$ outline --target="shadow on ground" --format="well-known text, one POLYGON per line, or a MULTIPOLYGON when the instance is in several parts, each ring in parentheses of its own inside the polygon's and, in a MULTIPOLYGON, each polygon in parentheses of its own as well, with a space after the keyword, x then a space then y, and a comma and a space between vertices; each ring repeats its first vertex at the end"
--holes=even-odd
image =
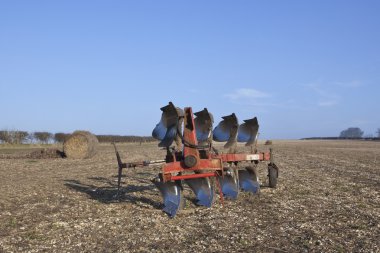
POLYGON ((119 193, 117 189, 117 184, 106 178, 98 177, 91 177, 87 179, 108 184, 108 186, 99 187, 91 184, 85 184, 77 180, 73 180, 69 179, 64 181, 65 186, 76 191, 86 193, 90 198, 106 204, 113 203, 129 202, 136 205, 147 208, 146 205, 148 205, 156 209, 162 209, 161 203, 160 203, 148 198, 140 196, 136 196, 134 193, 153 190, 156 187, 153 185, 144 186, 138 185, 134 185, 130 184, 127 186, 120 189, 119 193))

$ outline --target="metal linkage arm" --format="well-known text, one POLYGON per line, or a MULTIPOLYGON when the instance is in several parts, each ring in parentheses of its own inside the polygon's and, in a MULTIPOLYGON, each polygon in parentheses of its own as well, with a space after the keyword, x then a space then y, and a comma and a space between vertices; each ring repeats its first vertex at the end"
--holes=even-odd
POLYGON ((116 143, 112 143, 114 147, 117 160, 118 164, 118 194, 121 186, 122 169, 125 168, 129 168, 144 167, 152 165, 160 165, 165 163, 165 160, 159 160, 147 161, 135 162, 123 163, 120 157, 120 155, 115 144, 116 143))

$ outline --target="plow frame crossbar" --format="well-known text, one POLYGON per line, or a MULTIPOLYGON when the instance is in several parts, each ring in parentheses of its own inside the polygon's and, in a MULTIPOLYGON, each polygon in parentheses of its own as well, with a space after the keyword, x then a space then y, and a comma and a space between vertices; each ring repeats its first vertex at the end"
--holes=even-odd
POLYGON ((271 152, 263 152, 261 153, 251 154, 247 153, 243 154, 239 154, 229 153, 217 155, 211 155, 211 157, 207 159, 200 159, 196 166, 188 168, 183 161, 177 161, 163 164, 161 169, 162 171, 162 178, 164 182, 173 181, 191 178, 213 177, 218 176, 223 176, 223 172, 224 168, 223 164, 226 163, 250 162, 269 161, 271 160, 271 152), (177 174, 178 173, 188 172, 189 171, 197 172, 200 174, 181 175, 180 176, 172 175, 173 173, 177 174), (207 171, 208 172, 200 173, 203 171, 207 171), (216 171, 208 174, 211 171, 216 171), (191 175, 193 177, 188 177, 191 175))
POLYGON ((267 161, 271 161, 271 157, 272 150, 269 152, 264 152, 252 154, 250 153, 238 154, 232 153, 218 154, 220 155, 211 154, 209 158, 199 160, 196 166, 189 168, 185 165, 184 161, 166 162, 166 160, 156 160, 148 161, 150 160, 135 162, 128 162, 126 163, 122 162, 118 151, 115 144, 114 144, 119 170, 119 178, 121 177, 122 169, 126 168, 139 168, 148 167, 154 165, 161 165, 161 177, 164 182, 182 180, 196 178, 216 177, 221 176, 223 177, 224 163, 252 162, 267 161), (196 172, 189 174, 181 174, 187 172, 196 172), (202 171, 206 172, 200 173, 202 171))
POLYGON ((192 167, 187 167, 184 161, 178 161, 167 163, 162 166, 162 172, 163 174, 176 173, 188 171, 195 171, 199 172, 203 170, 221 170, 223 167, 223 163, 221 159, 219 158, 214 158, 212 159, 199 159, 196 165, 192 167))
POLYGON ((259 161, 270 161, 271 156, 271 152, 262 152, 260 153, 254 153, 250 154, 250 153, 241 154, 229 153, 217 155, 216 157, 220 157, 221 158, 223 162, 233 163, 233 162, 252 161, 250 162, 259 161))
POLYGON ((270 161, 271 157, 271 152, 262 152, 264 153, 250 154, 229 154, 229 153, 217 155, 212 155, 213 158, 207 159, 200 159, 198 165, 194 167, 190 168, 186 167, 183 161, 179 161, 167 163, 165 160, 143 161, 137 162, 124 163, 120 161, 119 165, 119 169, 128 168, 139 168, 148 167, 154 165, 162 165, 161 171, 163 176, 162 177, 164 182, 195 178, 209 177, 222 176, 223 174, 217 171, 223 171, 223 163, 228 163, 249 162, 270 161), (205 173, 182 175, 172 175, 185 172, 200 172, 202 171, 206 171, 211 173, 205 173), (216 171, 214 172, 210 172, 211 171, 216 171))
POLYGON ((181 180, 192 179, 198 178, 213 177, 218 177, 219 175, 217 171, 214 172, 198 174, 188 174, 184 175, 172 176, 171 174, 167 174, 170 175, 170 178, 168 178, 168 181, 172 180, 173 181, 181 180))

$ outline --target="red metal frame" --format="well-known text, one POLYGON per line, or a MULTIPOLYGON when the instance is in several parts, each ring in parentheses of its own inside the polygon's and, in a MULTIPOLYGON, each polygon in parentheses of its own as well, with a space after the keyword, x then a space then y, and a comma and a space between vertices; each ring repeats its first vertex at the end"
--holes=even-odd
POLYGON ((199 159, 197 165, 193 167, 189 168, 185 165, 183 161, 178 161, 164 164, 162 168, 162 171, 164 174, 169 173, 175 173, 187 171, 191 171, 210 170, 221 170, 223 167, 223 163, 221 159, 217 158, 212 158, 214 159, 199 159))
POLYGON ((212 172, 212 173, 193 174, 182 175, 172 176, 173 175, 169 174, 171 176, 168 176, 165 178, 167 181, 174 180, 194 179, 195 178, 213 177, 219 176, 220 175, 216 172, 212 172))
POLYGON ((224 162, 230 162, 249 161, 270 161, 270 153, 268 152, 261 152, 263 153, 249 154, 222 154, 213 156, 213 157, 217 157, 221 159, 224 162))
POLYGON ((197 166, 200 159, 199 155, 199 151, 195 148, 192 147, 199 145, 196 137, 196 133, 194 119, 192 109, 191 107, 188 107, 184 109, 184 127, 183 138, 185 143, 183 153, 185 159, 188 156, 193 156, 197 161, 196 165, 194 166, 197 166))
POLYGON ((204 159, 199 159, 197 165, 193 167, 189 168, 185 165, 183 161, 177 161, 163 164, 162 168, 162 172, 164 181, 179 180, 193 178, 210 177, 218 175, 217 171, 222 171, 224 167, 222 163, 232 163, 246 161, 250 162, 259 161, 270 161, 270 152, 262 152, 264 153, 250 154, 228 154, 212 155, 212 158, 204 159), (187 171, 199 172, 204 171, 216 171, 211 173, 206 173, 192 174, 177 176, 173 176, 172 173, 179 173, 187 171))

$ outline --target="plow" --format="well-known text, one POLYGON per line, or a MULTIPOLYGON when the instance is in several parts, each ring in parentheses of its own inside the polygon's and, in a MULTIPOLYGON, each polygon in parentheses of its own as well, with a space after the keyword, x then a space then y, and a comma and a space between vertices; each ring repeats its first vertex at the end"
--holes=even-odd
POLYGON ((158 147, 166 149, 166 157, 161 160, 157 160, 137 162, 123 162, 115 144, 115 151, 118 164, 118 195, 121 189, 121 181, 123 169, 154 166, 161 166, 160 173, 151 181, 161 193, 163 200, 163 211, 173 218, 179 211, 185 207, 185 199, 183 195, 184 183, 194 192, 197 206, 211 207, 215 200, 218 192, 223 204, 224 199, 237 200, 240 190, 257 195, 260 191, 260 182, 257 170, 258 163, 267 162, 269 188, 276 188, 279 169, 274 162, 272 149, 266 152, 258 152, 257 144, 259 125, 256 117, 246 120, 240 125, 237 116, 233 113, 227 116, 222 117, 222 121, 214 128, 213 125, 214 121, 213 116, 206 108, 194 114, 191 107, 179 108, 169 101, 169 104, 161 108, 162 114, 161 119, 152 132, 152 136, 159 141, 158 147), (251 149, 249 153, 241 153, 237 152, 238 142, 242 142, 251 149), (225 142, 222 153, 214 147, 213 142, 225 142))

